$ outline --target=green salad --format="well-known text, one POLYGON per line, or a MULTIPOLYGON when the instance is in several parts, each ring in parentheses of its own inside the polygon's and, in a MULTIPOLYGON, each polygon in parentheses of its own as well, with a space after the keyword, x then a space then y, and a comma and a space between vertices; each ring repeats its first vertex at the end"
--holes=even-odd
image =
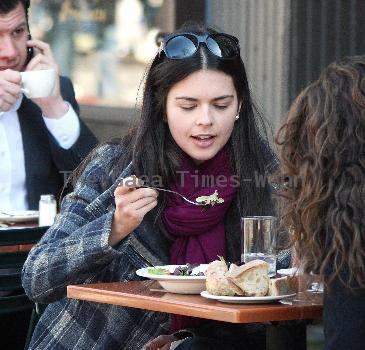
POLYGON ((151 267, 147 269, 147 271, 149 274, 160 275, 168 275, 170 274, 169 270, 162 268, 151 267))
POLYGON ((185 276, 204 276, 204 273, 200 271, 201 272, 193 272, 194 268, 199 266, 199 264, 191 264, 187 263, 186 265, 177 266, 173 272, 171 272, 167 269, 160 267, 151 267, 147 268, 147 272, 150 274, 157 275, 164 275, 185 276))

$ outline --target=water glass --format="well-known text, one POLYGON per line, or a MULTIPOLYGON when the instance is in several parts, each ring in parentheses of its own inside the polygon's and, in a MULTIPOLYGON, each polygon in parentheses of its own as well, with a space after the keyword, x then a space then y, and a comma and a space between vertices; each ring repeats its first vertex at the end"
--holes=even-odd
POLYGON ((269 264, 269 277, 276 276, 276 265, 277 257, 275 252, 276 234, 276 218, 272 216, 251 216, 249 217, 243 217, 241 224, 241 261, 246 263, 253 260, 257 259, 265 261, 269 264))

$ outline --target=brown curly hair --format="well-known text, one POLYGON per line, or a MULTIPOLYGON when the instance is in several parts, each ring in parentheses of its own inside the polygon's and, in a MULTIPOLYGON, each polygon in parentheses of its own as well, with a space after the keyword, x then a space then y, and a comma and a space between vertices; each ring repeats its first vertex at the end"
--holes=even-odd
POLYGON ((310 85, 296 98, 289 111, 287 120, 277 133, 276 143, 279 147, 279 155, 281 163, 278 179, 281 185, 278 193, 282 201, 282 222, 292 231, 292 243, 305 270, 317 272, 326 277, 327 287, 336 278, 350 288, 365 287, 365 56, 352 56, 331 64, 323 71, 318 80, 310 85))

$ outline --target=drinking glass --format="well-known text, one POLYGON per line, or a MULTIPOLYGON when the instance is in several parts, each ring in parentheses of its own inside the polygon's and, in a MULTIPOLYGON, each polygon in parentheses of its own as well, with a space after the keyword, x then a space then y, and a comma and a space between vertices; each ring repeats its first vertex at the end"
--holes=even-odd
POLYGON ((276 265, 277 257, 275 253, 276 233, 276 218, 272 216, 251 216, 249 217, 243 217, 241 224, 241 261, 245 263, 257 259, 265 261, 269 264, 269 277, 276 276, 276 265))

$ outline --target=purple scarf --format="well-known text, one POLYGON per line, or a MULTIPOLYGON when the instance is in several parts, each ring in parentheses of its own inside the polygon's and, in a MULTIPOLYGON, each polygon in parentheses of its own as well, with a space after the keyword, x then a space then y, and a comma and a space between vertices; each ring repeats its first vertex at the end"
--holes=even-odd
MULTIPOLYGON (((162 218, 166 229, 175 239, 170 250, 170 264, 207 263, 216 260, 218 255, 225 256, 225 241, 224 220, 226 212, 235 196, 236 190, 232 178, 232 171, 226 149, 222 149, 215 157, 197 166, 189 157, 184 157, 177 181, 170 186, 171 190, 179 192, 189 199, 194 201, 197 197, 211 195, 217 189, 219 197, 224 199, 223 203, 212 206, 195 206, 186 202, 178 196, 169 195, 166 208, 163 213, 162 218)), ((200 320, 173 315, 171 332, 187 326, 196 326, 200 320)))

